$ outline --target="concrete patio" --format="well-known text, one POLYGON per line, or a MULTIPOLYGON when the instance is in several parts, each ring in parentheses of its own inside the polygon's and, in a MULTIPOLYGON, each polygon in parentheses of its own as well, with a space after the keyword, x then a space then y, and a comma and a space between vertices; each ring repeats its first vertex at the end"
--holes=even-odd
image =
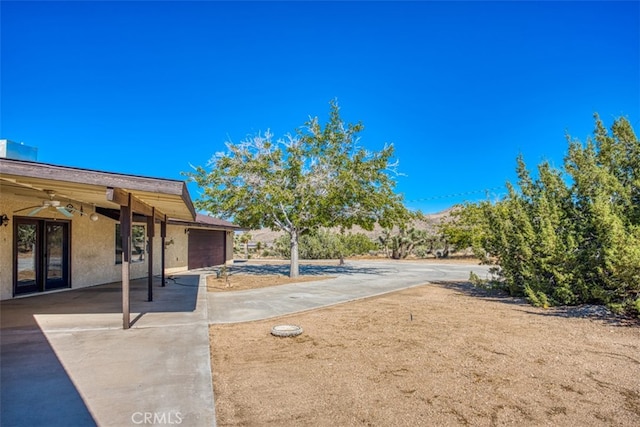
POLYGON ((161 287, 159 278, 154 285, 154 302, 147 302, 147 279, 133 281, 131 287, 132 329, 122 330, 121 290, 118 283, 1 302, 0 357, 1 365, 0 426, 110 426, 179 424, 191 426, 215 426, 215 415, 210 365, 205 276, 197 274, 184 274, 167 281, 166 287, 161 287))

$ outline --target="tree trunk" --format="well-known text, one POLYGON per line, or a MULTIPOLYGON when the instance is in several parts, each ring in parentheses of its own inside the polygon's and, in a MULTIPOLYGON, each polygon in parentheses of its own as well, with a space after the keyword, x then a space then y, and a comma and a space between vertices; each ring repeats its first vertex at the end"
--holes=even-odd
POLYGON ((298 238, 298 234, 297 230, 292 230, 290 233, 290 262, 291 260, 290 269, 290 277, 299 277, 299 255, 298 238))
POLYGON ((448 258, 450 250, 449 251, 449 246, 448 241, 445 240, 445 244, 443 252, 443 258, 448 258))
POLYGON ((415 243, 410 243, 407 249, 405 256, 405 258, 412 254, 412 252, 415 246, 415 243))

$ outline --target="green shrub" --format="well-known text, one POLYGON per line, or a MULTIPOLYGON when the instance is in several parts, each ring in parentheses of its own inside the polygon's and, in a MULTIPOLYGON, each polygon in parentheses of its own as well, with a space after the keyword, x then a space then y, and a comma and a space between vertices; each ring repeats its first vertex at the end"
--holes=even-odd
POLYGON ((475 273, 472 270, 469 275, 469 282, 475 286, 479 286, 484 285, 484 281, 475 273))
POLYGON ((524 287, 524 291, 525 295, 530 303, 536 307, 547 308, 549 307, 549 302, 547 296, 543 293, 538 291, 538 292, 535 291, 528 285, 524 287))
POLYGON ((500 275, 511 295, 525 295, 535 306, 586 304, 602 304, 629 314, 640 312, 637 300, 640 293, 640 195, 638 191, 640 172, 640 143, 627 118, 615 119, 609 132, 596 115, 594 136, 585 143, 570 139, 563 167, 558 169, 547 162, 540 163, 533 174, 528 170, 521 155, 517 160, 517 185, 507 184, 507 195, 498 202, 483 202, 461 206, 443 231, 452 242, 472 246, 477 256, 491 254, 491 259, 500 266, 500 275))
POLYGON ((609 310, 615 314, 619 315, 624 313, 625 312, 625 308, 624 304, 620 303, 610 303, 606 305, 609 310))
POLYGON ((351 234, 339 235, 340 239, 342 243, 343 247, 344 256, 361 255, 368 254, 370 251, 374 251, 378 249, 378 245, 363 233, 359 233, 351 234))
POLYGON ((430 252, 429 248, 428 248, 424 246, 419 246, 415 248, 414 248, 413 252, 417 257, 422 259, 427 258, 430 252))
POLYGON ((569 288, 565 286, 561 286, 554 289, 553 293, 553 297, 554 301, 561 305, 570 305, 574 304, 577 300, 575 295, 569 288))
MULTIPOLYGON (((356 255, 368 254, 370 251, 374 251, 378 248, 377 244, 370 239, 363 233, 347 234, 337 233, 324 229, 320 229, 301 235, 299 241, 299 253, 300 259, 334 259, 356 255)), ((290 244, 288 236, 285 235, 276 240, 274 247, 277 253, 281 256, 286 258, 290 258, 290 244)))

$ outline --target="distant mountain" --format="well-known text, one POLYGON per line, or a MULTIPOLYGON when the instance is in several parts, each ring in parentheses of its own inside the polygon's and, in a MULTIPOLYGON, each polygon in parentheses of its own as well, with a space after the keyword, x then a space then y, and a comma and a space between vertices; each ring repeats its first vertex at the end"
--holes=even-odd
MULTIPOLYGON (((414 221, 412 226, 420 230, 434 231, 436 225, 449 219, 453 208, 450 208, 434 214, 428 214, 424 215, 424 219, 414 221)), ((249 231, 252 237, 251 242, 260 242, 261 244, 270 246, 276 239, 286 233, 282 231, 274 231, 267 228, 249 231)), ((378 238, 383 233, 383 228, 376 224, 371 232, 356 226, 351 229, 346 231, 346 233, 362 233, 374 240, 378 238)), ((336 228, 337 232, 340 229, 336 228)))

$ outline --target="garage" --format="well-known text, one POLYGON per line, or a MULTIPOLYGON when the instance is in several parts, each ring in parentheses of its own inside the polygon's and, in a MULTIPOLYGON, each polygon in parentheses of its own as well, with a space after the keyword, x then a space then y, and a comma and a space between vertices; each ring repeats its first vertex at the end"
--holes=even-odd
POLYGON ((225 264, 226 232, 217 230, 195 229, 189 229, 188 246, 188 269, 194 269, 225 264))

